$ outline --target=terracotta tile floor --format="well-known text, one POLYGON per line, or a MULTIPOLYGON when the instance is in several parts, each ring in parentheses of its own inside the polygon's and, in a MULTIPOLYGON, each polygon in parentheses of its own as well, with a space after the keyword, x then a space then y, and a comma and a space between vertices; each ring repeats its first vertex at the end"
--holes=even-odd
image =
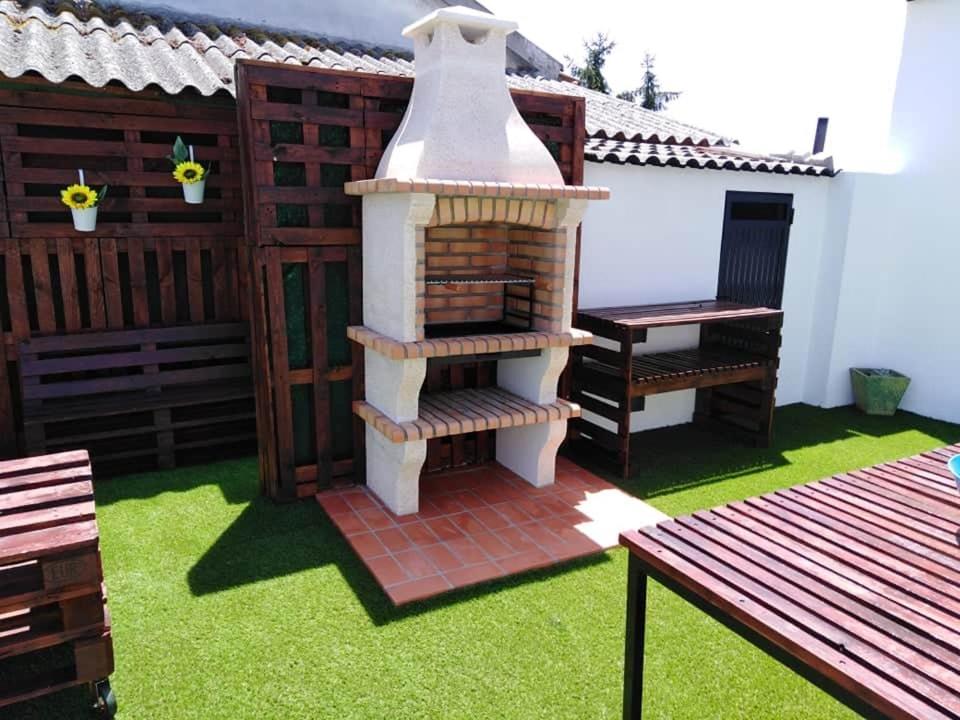
POLYGON ((365 487, 336 489, 317 494, 318 501, 395 605, 428 598, 451 590, 595 554, 616 545, 620 531, 665 520, 664 514, 563 458, 558 458, 556 484, 537 489, 497 463, 427 476, 421 480, 420 513, 401 517, 393 514, 365 487))

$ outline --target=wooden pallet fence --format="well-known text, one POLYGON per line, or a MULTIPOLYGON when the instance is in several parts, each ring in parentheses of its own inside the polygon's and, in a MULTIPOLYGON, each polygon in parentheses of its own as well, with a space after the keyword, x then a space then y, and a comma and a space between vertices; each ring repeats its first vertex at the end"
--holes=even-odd
POLYGON ((36 94, 26 91, 13 95, 0 89, 0 152, 3 160, 7 210, 12 238, 88 237, 72 228, 69 210, 60 202, 59 189, 77 180, 77 168, 84 168, 87 182, 96 189, 105 184, 110 187, 99 213, 95 237, 177 237, 205 235, 236 238, 242 234, 236 121, 229 106, 203 117, 151 113, 152 104, 139 108, 136 96, 120 98, 104 97, 96 111, 75 108, 72 95, 57 95, 62 105, 54 109, 46 96, 44 108, 29 105, 36 94), (203 205, 185 205, 179 184, 174 180, 168 154, 177 135, 194 146, 198 160, 211 168, 203 205), (4 103, 14 99, 22 101, 14 106, 4 103))
POLYGON ((112 88, 94 90, 80 83, 50 84, 33 78, 0 82, 0 321, 5 362, 0 371, 0 408, 13 408, 0 419, 0 457, 16 453, 20 431, 18 344, 32 337, 125 328, 163 327, 178 324, 245 320, 248 258, 242 236, 240 164, 235 109, 231 99, 170 96, 158 91, 131 92, 112 88), (193 145, 201 162, 212 164, 205 202, 197 207, 185 204, 166 157, 177 134, 193 145), (59 201, 59 189, 77 179, 76 168, 84 168, 88 183, 98 189, 104 182, 110 185, 94 234, 74 231, 68 210, 59 201))
POLYGON ((251 300, 254 313, 253 358, 257 388, 261 480, 265 494, 283 501, 313 495, 319 488, 347 475, 362 475, 363 422, 352 415, 352 401, 362 399, 362 351, 347 339, 346 328, 360 322, 359 294, 352 290, 360 285, 360 247, 321 246, 305 248, 268 247, 255 249, 251 276, 257 280, 251 300))

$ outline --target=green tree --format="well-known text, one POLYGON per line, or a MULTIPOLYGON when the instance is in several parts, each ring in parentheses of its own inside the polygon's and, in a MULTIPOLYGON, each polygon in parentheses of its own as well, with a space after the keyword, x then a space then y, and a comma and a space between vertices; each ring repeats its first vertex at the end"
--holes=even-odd
POLYGON ((568 56, 567 60, 570 66, 571 74, 579 81, 581 85, 590 89, 609 94, 610 88, 602 72, 608 56, 617 44, 602 33, 598 33, 594 39, 584 41, 583 45, 586 52, 586 58, 582 66, 573 63, 568 56))
POLYGON ((661 90, 658 79, 654 71, 655 56, 647 52, 642 62, 644 70, 642 78, 642 84, 637 88, 619 93, 618 98, 634 102, 651 111, 662 111, 672 101, 679 97, 680 92, 661 90))

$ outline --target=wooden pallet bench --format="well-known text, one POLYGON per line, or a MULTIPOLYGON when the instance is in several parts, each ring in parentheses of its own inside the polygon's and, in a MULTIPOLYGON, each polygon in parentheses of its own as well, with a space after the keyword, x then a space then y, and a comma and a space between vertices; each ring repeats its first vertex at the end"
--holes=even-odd
POLYGON ((78 684, 94 683, 106 707, 109 684, 104 682, 113 669, 112 645, 95 512, 91 466, 87 451, 76 451, 0 463, 0 707, 78 684))
POLYGON ((561 399, 555 402, 541 405, 529 401, 501 388, 487 388, 423 394, 420 399, 419 416, 416 420, 397 423, 365 401, 355 401, 354 410, 358 416, 393 442, 410 442, 480 431, 537 424, 576 417, 581 412, 577 405, 561 399))
POLYGON ((246 326, 238 322, 165 328, 126 330, 34 338, 21 344, 20 351, 26 449, 31 454, 87 447, 99 472, 119 471, 152 460, 156 467, 169 468, 192 457, 205 458, 216 452, 246 452, 255 440, 255 413, 246 326))
POLYGON ((960 497, 946 463, 960 448, 956 445, 674 519, 621 535, 621 543, 630 550, 623 718, 637 720, 642 716, 646 578, 650 576, 866 717, 942 720, 960 717, 960 553, 956 531, 960 524, 960 497))
POLYGON ((616 424, 615 432, 586 416, 576 420, 572 426, 576 434, 615 454, 623 476, 629 475, 631 449, 636 439, 630 428, 631 413, 644 410, 646 396, 692 388, 697 391, 695 422, 730 431, 756 444, 765 445, 770 442, 783 311, 724 301, 700 301, 696 302, 583 310, 578 313, 577 326, 617 344, 617 350, 598 344, 574 347, 573 398, 583 409, 616 424), (700 325, 699 347, 678 351, 635 354, 635 344, 647 342, 648 329, 682 325, 700 325))

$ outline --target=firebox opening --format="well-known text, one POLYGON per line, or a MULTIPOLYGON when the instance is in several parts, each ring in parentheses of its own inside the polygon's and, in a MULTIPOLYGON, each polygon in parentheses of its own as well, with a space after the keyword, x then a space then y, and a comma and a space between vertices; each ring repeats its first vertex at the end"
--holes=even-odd
POLYGON ((559 314, 562 298, 554 298, 550 290, 562 288, 562 262, 558 262, 558 250, 555 232, 508 225, 475 224, 463 226, 445 226, 428 228, 425 236, 424 335, 428 338, 448 337, 490 333, 526 332, 532 330, 553 331, 553 321, 559 314))

